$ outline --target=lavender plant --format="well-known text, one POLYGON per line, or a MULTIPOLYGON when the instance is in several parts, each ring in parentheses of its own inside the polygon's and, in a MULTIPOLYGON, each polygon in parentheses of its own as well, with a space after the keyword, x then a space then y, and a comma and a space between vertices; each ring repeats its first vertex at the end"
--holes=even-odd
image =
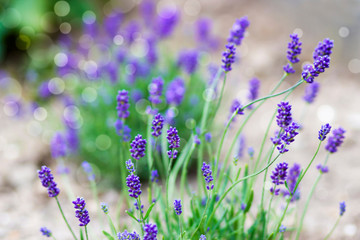
MULTIPOLYGON (((129 219, 125 221, 104 203, 99 203, 94 173, 88 162, 83 163, 84 170, 93 186, 93 196, 101 213, 106 215, 110 231, 105 230, 101 233, 109 240, 125 239, 282 239, 291 231, 295 239, 299 238, 311 198, 322 175, 328 171, 328 158, 337 151, 344 141, 345 130, 341 128, 334 129, 331 137, 327 137, 331 129, 330 123, 323 125, 318 134, 312 133, 314 139, 319 138, 317 149, 309 149, 313 154, 307 165, 303 167, 286 159, 291 152, 296 136, 306 130, 306 126, 301 128, 293 115, 295 109, 288 99, 291 93, 303 84, 312 84, 329 66, 333 43, 329 38, 320 42, 313 55, 314 63, 305 66, 296 83, 287 89, 279 90, 288 75, 296 73, 292 65, 298 63, 302 44, 297 34, 291 34, 287 54, 288 62, 278 83, 267 95, 259 98, 260 81, 255 79, 250 82, 250 93, 247 104, 242 105, 238 100, 234 101, 226 125, 217 134, 214 121, 225 93, 226 79, 235 67, 237 48, 244 40, 249 23, 246 17, 237 20, 233 26, 221 60, 222 64, 218 69, 209 85, 202 82, 196 76, 198 54, 193 51, 182 51, 177 61, 171 61, 165 72, 156 68, 156 52, 153 48, 160 40, 168 37, 179 18, 178 13, 166 11, 156 19, 150 12, 152 1, 146 1, 143 14, 153 24, 156 35, 148 41, 149 53, 139 60, 123 53, 124 48, 115 49, 119 68, 126 71, 123 80, 113 77, 124 72, 115 71, 110 62, 101 66, 109 76, 111 85, 102 81, 94 83, 97 94, 101 95, 101 102, 88 102, 86 96, 78 105, 84 115, 98 114, 90 125, 80 127, 79 134, 93 136, 104 130, 107 135, 98 139, 98 145, 110 153, 102 156, 112 163, 109 167, 117 169, 117 179, 122 184, 119 203, 125 206, 129 219), (240 161, 230 161, 235 146, 252 116, 267 100, 279 96, 283 99, 275 105, 260 145, 248 148, 249 156, 240 161), (318 165, 319 174, 308 196, 303 209, 295 204, 307 195, 299 192, 302 181, 313 164, 326 138, 328 139, 325 149, 328 153, 323 163, 318 165), (181 127, 186 115, 190 115, 192 120, 191 128, 181 127), (197 98, 186 94, 205 89, 204 98, 197 98), (189 174, 192 158, 196 166, 196 178, 189 174), (114 149, 106 148, 109 136, 116 141, 114 149), (284 218, 296 218, 295 211, 301 216, 292 226, 284 218), (276 123, 277 132, 270 138, 270 129, 276 123), (263 178, 259 189, 255 189, 256 180, 263 178), (110 109, 114 119, 108 119, 105 113, 110 109), (110 215, 114 215, 119 222, 115 225, 110 215), (187 78, 177 76, 182 69, 187 78), (232 124, 236 116, 240 126, 232 124), (229 149, 225 154, 223 148, 226 143, 229 149), (229 135, 230 125, 235 134, 229 135), (129 133, 131 128, 132 137, 126 137, 129 133), (223 79, 221 90, 217 89, 223 79), (271 181, 271 187, 266 186, 271 181)), ((44 166, 38 173, 43 186, 47 188, 49 196, 56 199, 61 213, 74 239, 78 239, 65 217, 57 197, 60 192, 49 169, 44 166)), ((77 217, 85 231, 86 238, 91 238, 88 233, 92 223, 83 198, 77 198, 74 202, 77 217)), ((103 22, 107 33, 116 39, 118 27, 115 20, 121 16, 115 13, 103 22)), ((123 36, 131 47, 137 40, 133 34, 139 26, 133 22, 127 26, 123 36)), ((90 80, 98 80, 101 71, 89 62, 83 69, 90 80)), ((206 26, 202 26, 198 38, 203 40, 207 39, 206 26)), ((306 102, 311 103, 317 91, 315 86, 308 95, 306 102)), ((340 216, 335 225, 334 230, 345 211, 345 203, 340 204, 340 216)), ((101 168, 109 162, 96 164, 101 168)), ((80 88, 74 92, 81 91, 83 95, 85 90, 80 88)), ((57 156, 63 151, 55 151, 57 156)), ((84 238, 80 229, 80 239, 84 238)), ((56 142, 61 142, 56 135, 56 142)))

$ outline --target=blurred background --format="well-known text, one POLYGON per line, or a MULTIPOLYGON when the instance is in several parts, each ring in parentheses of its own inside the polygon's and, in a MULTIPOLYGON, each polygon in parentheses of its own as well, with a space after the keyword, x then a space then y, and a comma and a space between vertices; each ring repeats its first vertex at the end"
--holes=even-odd
MULTIPOLYGON (((169 52, 176 52, 187 47, 202 47, 206 44, 194 43, 194 24, 201 18, 211 19, 211 33, 213 40, 207 52, 202 55, 203 65, 212 62, 220 66, 222 52, 231 26, 238 17, 247 16, 250 22, 246 37, 239 49, 240 57, 229 78, 222 111, 217 120, 220 127, 226 119, 231 102, 235 97, 242 98, 246 96, 247 81, 255 76, 262 82, 260 95, 265 95, 282 75, 282 67, 286 62, 286 50, 290 33, 296 33, 301 37, 303 51, 300 57, 302 63, 312 62, 312 52, 318 42, 327 37, 335 40, 330 69, 320 76, 321 88, 318 97, 305 116, 301 115, 303 108, 303 86, 295 92, 291 100, 296 118, 303 118, 303 125, 310 129, 304 135, 298 134, 301 141, 306 143, 294 145, 294 150, 302 154, 291 155, 291 160, 305 164, 310 159, 316 142, 310 133, 316 132, 323 123, 329 122, 336 127, 341 126, 347 130, 345 144, 329 163, 330 173, 324 176, 315 195, 305 222, 303 239, 322 239, 331 227, 338 213, 338 202, 346 200, 348 209, 332 239, 360 239, 360 210, 357 206, 360 198, 360 152, 359 148, 360 126, 360 29, 360 0, 340 1, 333 0, 261 1, 229 0, 218 1, 214 0, 155 1, 155 13, 159 15, 164 8, 179 12, 179 22, 174 32, 163 44, 169 52)), ((141 28, 146 30, 148 26, 141 9, 145 2, 138 0, 92 0, 86 1, 0 0, 0 155, 0 239, 41 239, 39 229, 45 222, 62 240, 67 238, 60 233, 65 226, 57 223, 59 218, 55 203, 47 198, 38 181, 36 171, 43 164, 52 164, 49 144, 51 137, 60 125, 51 121, 57 111, 60 99, 39 98, 38 89, 41 83, 58 76, 56 70, 64 64, 63 48, 69 41, 87 45, 93 44, 85 36, 84 32, 90 34, 92 23, 98 23, 99 30, 115 12, 119 14, 125 27, 128 23, 141 23, 141 28), (44 107, 34 113, 30 110, 34 100, 44 107)), ((266 126, 266 116, 270 115, 279 99, 273 99, 266 104, 245 132, 250 136, 247 145, 257 144, 266 126)), ((80 170, 74 170, 74 187, 80 195, 86 196, 89 189, 80 170)), ((304 192, 308 191, 317 172, 314 168, 304 180, 304 192)), ((102 196, 109 202, 116 202, 117 190, 110 189, 102 196)), ((67 86, 55 81, 53 95, 60 95, 67 86)), ((124 36, 121 32, 113 37, 114 44, 121 47, 124 36)), ((98 58, 107 52, 97 48, 94 55, 98 58)), ((298 75, 289 77, 288 87, 297 80, 298 75)), ((78 169, 78 164, 69 162, 73 169, 78 169)), ((71 205, 64 208, 71 212, 71 205)))

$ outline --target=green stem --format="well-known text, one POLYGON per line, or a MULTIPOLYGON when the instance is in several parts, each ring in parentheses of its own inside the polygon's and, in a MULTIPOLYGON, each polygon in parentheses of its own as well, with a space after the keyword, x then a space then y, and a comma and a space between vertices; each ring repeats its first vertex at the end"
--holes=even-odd
POLYGON ((88 236, 87 226, 83 227, 85 228, 85 232, 86 238, 88 240, 89 239, 88 236))
POLYGON ((329 233, 328 233, 324 239, 325 240, 327 240, 332 234, 336 228, 340 220, 341 216, 339 216, 336 222, 329 233))
MULTIPOLYGON (((195 148, 195 144, 193 144, 189 152, 188 153, 184 163, 181 175, 180 187, 181 199, 184 199, 184 188, 187 175, 187 170, 188 164, 190 160, 192 154, 195 148)), ((190 138, 190 141, 193 141, 193 138, 190 138)), ((201 170, 201 167, 200 168, 201 170)))
POLYGON ((152 147, 151 140, 152 135, 151 134, 152 119, 152 115, 149 114, 148 118, 147 131, 147 141, 148 143, 146 149, 147 153, 147 157, 149 170, 149 182, 152 182, 150 181, 151 177, 151 173, 153 165, 152 147))
POLYGON ((74 239, 77 240, 77 239, 67 220, 64 214, 59 201, 57 197, 55 197, 56 201, 62 216, 68 228, 73 236, 74 239))
POLYGON ((193 237, 194 237, 196 233, 199 229, 201 225, 201 223, 202 223, 206 213, 209 206, 209 204, 211 200, 211 193, 209 193, 209 194, 205 208, 201 218, 200 219, 199 225, 197 227, 191 236, 190 240, 191 239, 193 239, 193 237))
POLYGON ((137 199, 137 203, 139 211, 139 213, 141 221, 140 225, 141 225, 142 234, 144 235, 144 227, 145 223, 141 207, 141 204, 140 195, 137 199))
POLYGON ((166 198, 165 209, 167 221, 168 231, 169 231, 169 235, 171 235, 171 224, 168 222, 170 218, 169 213, 169 179, 170 175, 171 167, 173 160, 173 156, 174 152, 172 148, 171 150, 171 154, 170 163, 168 165, 166 181, 166 198))
MULTIPOLYGON (((268 169, 266 169, 265 172, 263 182, 262 192, 260 206, 262 210, 263 208, 264 199, 265 191, 265 184, 267 177, 268 169)), ((269 160, 270 162, 272 156, 275 149, 275 144, 272 148, 271 153, 270 151, 270 156, 269 156, 267 164, 268 162, 269 164, 269 160)), ((281 154, 278 154, 278 158, 280 155, 281 154)))
POLYGON ((215 213, 217 209, 226 196, 236 185, 245 180, 253 177, 258 175, 263 172, 273 164, 273 162, 275 162, 279 156, 279 155, 273 159, 269 164, 259 171, 257 172, 242 178, 233 183, 222 195, 221 197, 213 209, 208 221, 207 220, 207 225, 209 224, 214 216, 215 213))
POLYGON ((183 239, 182 236, 182 228, 180 216, 178 216, 179 223, 180 235, 180 239, 182 240, 183 239))

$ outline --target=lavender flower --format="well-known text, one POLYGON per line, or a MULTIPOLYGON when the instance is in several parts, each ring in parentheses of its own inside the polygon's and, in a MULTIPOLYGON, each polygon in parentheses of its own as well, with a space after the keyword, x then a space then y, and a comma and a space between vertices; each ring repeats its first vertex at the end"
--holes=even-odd
POLYGON ((289 126, 292 121, 291 106, 289 103, 290 102, 281 102, 277 105, 278 107, 278 113, 276 117, 277 119, 277 124, 280 128, 284 128, 288 126, 289 126))
POLYGON ((179 215, 177 216, 181 215, 182 211, 181 200, 174 200, 174 208, 176 215, 179 215))
POLYGON ((86 226, 90 221, 89 215, 87 210, 85 208, 85 204, 86 206, 85 200, 82 198, 78 197, 75 201, 72 202, 74 205, 75 210, 76 208, 75 215, 79 220, 80 222, 79 226, 86 226))
POLYGON ((137 175, 131 174, 132 175, 128 175, 128 177, 126 179, 126 183, 129 188, 128 193, 129 191, 129 196, 137 199, 141 194, 142 193, 141 189, 141 185, 139 177, 137 175))
POLYGON ((224 47, 226 47, 226 51, 223 52, 222 56, 222 67, 225 73, 226 73, 232 70, 231 64, 232 65, 235 61, 235 53, 236 49, 234 45, 232 44, 228 44, 224 47))
POLYGON ((165 118, 160 114, 156 114, 152 122, 152 135, 155 137, 159 137, 161 135, 164 124, 165 118))
POLYGON ((344 216, 342 215, 344 214, 346 210, 346 205, 344 200, 342 203, 341 201, 339 205, 340 205, 339 209, 340 207, 340 216, 344 216))
POLYGON ((183 79, 179 77, 177 77, 171 82, 169 84, 167 88, 166 95, 165 93, 166 100, 168 104, 180 105, 183 100, 185 93, 186 89, 185 88, 185 84, 183 79))
POLYGON ((245 114, 244 113, 244 109, 243 111, 242 106, 240 102, 241 101, 239 101, 236 99, 234 99, 230 108, 230 112, 231 116, 235 111, 237 111, 236 114, 241 115, 245 114))
POLYGON ((156 184, 159 180, 159 175, 157 170, 152 170, 151 173, 151 182, 156 182, 156 184))
POLYGON ((94 175, 92 167, 87 161, 83 161, 85 162, 82 162, 82 167, 85 172, 88 176, 88 180, 90 181, 94 181, 95 179, 95 173, 94 175))
POLYGON ((156 224, 155 224, 147 223, 149 224, 145 224, 144 229, 145 234, 143 240, 157 240, 157 234, 158 232, 156 224))
POLYGON ((212 139, 212 136, 210 132, 209 132, 204 135, 205 139, 205 141, 210 143, 212 139))
POLYGON ((300 127, 300 125, 295 122, 292 122, 292 124, 288 126, 285 130, 284 134, 281 135, 281 140, 287 145, 294 141, 294 137, 299 134, 298 133, 297 131, 300 127))
POLYGON ((252 157, 253 159, 254 153, 255 152, 253 147, 248 147, 248 153, 251 159, 252 157))
POLYGON ((152 23, 154 15, 156 10, 156 6, 154 1, 152 0, 144 0, 146 1, 142 1, 140 7, 140 11, 145 23, 147 25, 152 23))
MULTIPOLYGON (((136 209, 136 210, 140 210, 138 204, 138 203, 139 202, 135 201, 134 205, 136 209)), ((145 212, 143 211, 144 205, 143 206, 140 202, 141 206, 140 205, 141 210, 141 213, 145 212)))
POLYGON ((199 135, 195 135, 194 137, 194 141, 195 145, 200 145, 201 143, 201 141, 199 137, 197 136, 199 135))
MULTIPOLYGON (((254 78, 249 81, 249 93, 248 98, 251 102, 252 101, 258 98, 258 94, 260 85, 260 81, 256 78, 254 78)), ((253 106, 251 105, 247 108, 251 109, 253 106)))
POLYGON ((314 100, 317 95, 317 94, 319 90, 320 84, 317 82, 313 82, 313 84, 308 85, 305 90, 305 94, 303 98, 303 99, 310 104, 311 102, 312 104, 314 100))
POLYGON ((122 234, 121 232, 117 234, 118 240, 141 240, 139 233, 138 235, 135 231, 132 233, 126 231, 128 230, 124 230, 124 231, 122 234))
POLYGON ((337 148, 340 147, 343 142, 344 137, 344 133, 347 132, 342 128, 341 127, 332 131, 333 136, 329 137, 327 144, 325 147, 325 149, 331 153, 333 153, 337 152, 337 148))
POLYGON ((107 34, 112 38, 117 34, 121 23, 122 23, 123 17, 123 15, 119 12, 113 11, 111 14, 104 19, 104 23, 103 26, 107 34))
POLYGON ((118 91, 117 100, 117 108, 116 108, 118 112, 118 117, 121 118, 128 118, 130 113, 128 110, 130 105, 129 104, 129 100, 128 91, 124 90, 120 90, 122 91, 118 91))
POLYGON ((240 135, 238 139, 238 142, 237 155, 236 154, 237 159, 241 159, 242 158, 244 154, 245 144, 245 137, 242 135, 240 135))
POLYGON ((202 234, 199 239, 200 240, 206 240, 206 236, 202 234))
POLYGON ((180 146, 180 140, 177 129, 175 128, 177 127, 173 127, 169 126, 171 127, 167 130, 167 136, 168 134, 167 139, 169 144, 169 148, 179 148, 180 146))
POLYGON ((139 160, 140 158, 145 156, 145 154, 146 140, 142 138, 142 137, 139 133, 132 142, 131 145, 131 150, 130 148, 131 155, 134 159, 139 160))
POLYGON ((126 160, 126 169, 128 170, 129 174, 133 174, 135 172, 135 168, 133 163, 132 162, 130 158, 127 162, 126 160))
POLYGON ((196 23, 196 36, 197 40, 199 43, 203 43, 205 41, 209 39, 210 31, 211 27, 211 23, 210 19, 204 18, 200 18, 202 19, 198 19, 196 23))
POLYGON ((204 177, 205 177, 205 181, 207 185, 207 187, 206 185, 207 190, 211 190, 215 187, 214 186, 212 183, 213 179, 212 175, 212 171, 210 167, 210 165, 209 165, 204 162, 203 161, 203 165, 201 169, 204 177))
POLYGON ((325 56, 320 56, 314 61, 313 65, 305 65, 302 73, 302 77, 306 82, 311 83, 314 81, 315 77, 319 76, 320 73, 324 72, 326 68, 329 68, 330 64, 330 57, 327 55, 323 55, 325 56))
POLYGON ((49 197, 56 197, 60 192, 59 188, 57 188, 57 184, 55 183, 54 178, 51 172, 51 169, 45 166, 42 166, 40 171, 39 169, 38 171, 38 175, 42 185, 48 189, 48 193, 49 197))
POLYGON ((154 78, 149 86, 149 92, 150 96, 149 99, 151 103, 155 104, 159 104, 162 102, 160 98, 162 94, 163 89, 164 81, 161 77, 156 77, 158 78, 154 78))
POLYGON ((102 202, 100 205, 102 210, 105 214, 108 214, 109 207, 108 204, 102 202))
POLYGON ((325 140, 328 133, 330 132, 331 128, 330 124, 328 123, 326 124, 321 126, 321 130, 320 128, 319 133, 318 139, 321 141, 324 141, 325 140))
POLYGON ((319 164, 315 167, 322 173, 328 173, 329 169, 328 166, 320 164, 319 164))
POLYGON ((198 52, 194 50, 188 50, 186 51, 182 51, 179 56, 178 59, 178 66, 183 67, 185 71, 189 74, 191 74, 195 72, 198 64, 198 52))
POLYGON ((291 195, 289 194, 293 195, 291 202, 292 202, 299 199, 300 195, 300 192, 297 190, 294 192, 297 181, 300 175, 301 169, 300 165, 295 163, 289 170, 289 173, 286 180, 287 181, 289 192, 288 190, 284 190, 283 192, 283 196, 285 197, 291 195))
POLYGON ((329 39, 330 38, 327 38, 322 41, 324 42, 319 42, 317 47, 315 49, 313 55, 313 59, 316 60, 320 57, 325 56, 325 55, 330 56, 332 52, 332 49, 334 45, 334 41, 329 39))
POLYGON ((281 225, 279 229, 279 232, 282 233, 286 231, 286 226, 282 225, 281 225))
POLYGON ((291 74, 295 73, 295 71, 292 66, 292 64, 291 66, 288 62, 283 68, 283 69, 286 73, 291 74))
POLYGON ((284 184, 285 178, 286 180, 287 174, 288 164, 285 162, 281 163, 278 163, 271 175, 272 183, 276 184, 274 185, 279 185, 284 184))
POLYGON ((160 39, 163 39, 171 35, 179 19, 179 15, 178 11, 171 9, 166 8, 162 10, 161 10, 155 24, 154 23, 155 29, 155 31, 160 39))
POLYGON ((52 232, 48 229, 46 227, 42 227, 41 229, 40 227, 40 230, 42 234, 43 235, 47 237, 51 237, 52 236, 52 232))
POLYGON ((152 65, 156 64, 158 60, 157 45, 157 40, 154 38, 149 38, 147 39, 148 47, 148 51, 146 57, 147 60, 150 65, 152 65))
POLYGON ((116 123, 115 121, 115 126, 117 134, 122 137, 123 141, 127 142, 130 141, 131 137, 131 129, 126 125, 124 123, 122 119, 117 119, 116 123))
POLYGON ((51 151, 52 157, 56 159, 57 158, 65 157, 66 155, 66 142, 64 137, 61 133, 57 132, 53 137, 50 144, 51 151))
POLYGON ((228 37, 228 41, 229 43, 233 43, 236 45, 240 45, 244 36, 246 28, 248 27, 250 23, 247 18, 246 16, 239 19, 237 19, 233 25, 231 30, 230 32, 230 36, 228 37))
MULTIPOLYGON (((294 64, 298 62, 299 62, 298 55, 302 54, 301 53, 302 48, 301 47, 302 43, 299 40, 299 38, 297 34, 291 34, 290 37, 292 41, 288 43, 288 46, 287 57, 290 63, 294 64)), ((295 71, 292 67, 291 64, 286 64, 288 65, 284 66, 284 71, 288 73, 295 73, 295 71)))

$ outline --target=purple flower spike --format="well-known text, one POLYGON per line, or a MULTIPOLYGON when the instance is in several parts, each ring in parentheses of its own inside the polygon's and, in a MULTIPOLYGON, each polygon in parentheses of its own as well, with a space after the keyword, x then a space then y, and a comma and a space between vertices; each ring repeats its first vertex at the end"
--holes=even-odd
POLYGON ((182 209, 181 200, 174 200, 174 208, 176 215, 179 215, 177 216, 181 215, 182 211, 182 209))
POLYGON ((92 166, 86 161, 85 160, 82 164, 82 167, 86 174, 87 174, 89 182, 90 181, 94 181, 95 179, 95 174, 93 172, 92 166))
POLYGON ((209 38, 211 26, 211 22, 210 19, 204 18, 200 18, 196 23, 196 34, 197 40, 199 43, 203 43, 203 42, 208 40, 209 38))
POLYGON ((234 23, 230 32, 230 36, 228 37, 228 41, 229 43, 233 43, 238 46, 239 45, 240 45, 244 37, 246 28, 248 27, 250 23, 247 18, 246 16, 239 19, 237 19, 235 23, 234 23))
POLYGON ((315 49, 313 55, 313 59, 316 60, 321 56, 326 56, 324 55, 330 56, 332 52, 332 49, 334 45, 334 41, 329 39, 330 38, 327 38, 322 41, 324 42, 319 42, 317 47, 315 49))
POLYGON ((210 167, 210 165, 209 165, 204 162, 203 161, 203 165, 201 171, 202 169, 203 176, 205 177, 205 181, 207 185, 207 187, 206 185, 207 190, 211 190, 215 187, 214 186, 212 183, 213 179, 212 175, 212 171, 210 167))
POLYGON ((338 147, 340 147, 343 142, 344 137, 344 133, 346 132, 343 128, 339 128, 332 131, 333 136, 329 137, 327 144, 325 147, 325 149, 331 153, 333 153, 337 152, 338 147))
POLYGON ((283 68, 283 69, 286 73, 291 74, 295 73, 295 71, 292 66, 288 63, 289 64, 286 64, 283 68))
POLYGON ((57 132, 53 137, 50 144, 51 152, 52 157, 56 159, 58 158, 65 157, 66 155, 66 141, 64 137, 61 133, 57 132))
POLYGON ((126 183, 129 188, 128 193, 129 191, 129 196, 134 198, 136 199, 140 196, 142 192, 141 189, 141 185, 139 177, 136 175, 130 174, 132 175, 128 175, 128 177, 126 179, 126 183))
POLYGON ((105 214, 108 214, 109 208, 108 204, 107 204, 103 202, 100 204, 100 206, 102 210, 105 214))
POLYGON ((40 230, 42 234, 43 235, 47 237, 51 237, 52 235, 51 231, 45 227, 42 227, 40 230))
POLYGON ((165 118, 160 114, 156 114, 152 122, 152 135, 155 137, 159 137, 161 135, 164 124, 165 118))
POLYGON ((199 239, 200 240, 206 240, 206 236, 202 234, 199 239))
POLYGON ((222 67, 225 73, 226 73, 232 70, 232 65, 235 61, 235 55, 236 49, 234 45, 232 44, 227 44, 226 47, 226 51, 223 52, 222 56, 222 67))
POLYGON ((183 67, 185 71, 189 74, 191 74, 195 72, 197 68, 198 64, 198 52, 195 50, 190 50, 186 51, 182 51, 179 56, 178 59, 178 66, 183 67))
POLYGON ((139 160, 140 158, 145 156, 146 140, 142 138, 142 137, 139 133, 132 142, 131 145, 131 150, 130 148, 131 155, 134 159, 139 160))
POLYGON ((147 223, 149 224, 145 224, 144 229, 145 234, 143 240, 157 240, 157 234, 158 232, 156 224, 155 224, 147 223))
POLYGON ((329 171, 329 170, 328 166, 320 164, 319 164, 315 167, 322 173, 328 173, 329 171))
POLYGON ((313 83, 307 86, 305 90, 305 94, 303 98, 308 104, 313 103, 313 102, 316 97, 319 90, 320 84, 317 82, 313 82, 313 83))
POLYGON ((154 78, 149 86, 149 92, 150 96, 149 99, 151 103, 155 104, 159 104, 162 102, 160 98, 162 94, 163 89, 164 81, 161 77, 156 77, 158 78, 154 78))
POLYGON ((282 134, 281 139, 286 145, 288 145, 293 142, 296 135, 298 135, 298 134, 297 130, 300 128, 300 125, 295 122, 292 122, 292 124, 286 128, 284 134, 282 134))
POLYGON ((121 233, 121 232, 117 234, 118 240, 141 240, 141 239, 140 235, 135 232, 131 233, 126 230, 123 231, 125 232, 121 233))
POLYGON ((302 44, 299 40, 299 38, 297 34, 291 34, 290 37, 292 41, 288 43, 288 46, 287 57, 289 61, 290 62, 294 64, 295 63, 299 62, 298 55, 300 55, 302 50, 301 46, 302 44))
POLYGON ((126 164, 126 169, 128 170, 129 174, 133 174, 135 173, 135 169, 134 165, 131 160, 130 158, 125 164, 126 164))
POLYGON ((194 137, 194 141, 195 145, 200 145, 201 143, 201 141, 199 137, 197 136, 199 135, 195 135, 194 137))
POLYGON ((209 131, 208 133, 206 133, 204 137, 205 137, 205 141, 210 143, 212 139, 212 135, 209 131))
POLYGON ((319 135, 318 139, 321 141, 324 141, 325 140, 328 133, 330 132, 331 128, 330 124, 328 123, 326 124, 321 126, 321 129, 319 131, 319 135))
POLYGON ((345 214, 346 209, 346 205, 344 201, 342 202, 340 202, 340 216, 343 216, 344 212, 345 214))
POLYGON ((184 81, 182 78, 178 77, 171 82, 169 84, 167 88, 166 95, 165 93, 166 100, 168 104, 180 105, 182 103, 185 93, 186 90, 184 81))
POLYGON ((180 139, 176 127, 171 127, 170 125, 170 127, 167 131, 167 138, 169 145, 169 147, 170 149, 175 148, 179 148, 180 146, 180 139))
POLYGON ((40 171, 39 169, 38 171, 38 175, 42 185, 48 189, 48 193, 49 197, 56 197, 60 192, 59 188, 57 188, 57 184, 55 183, 54 178, 51 172, 51 169, 45 166, 42 166, 40 171))
POLYGON ((285 197, 291 195, 289 194, 293 195, 291 202, 292 202, 299 199, 300 195, 300 193, 297 189, 295 193, 294 190, 298 179, 300 175, 301 169, 300 165, 295 163, 289 170, 289 173, 286 180, 288 185, 289 191, 287 190, 283 190, 283 196, 285 197))
POLYGON ((159 175, 157 170, 152 170, 151 175, 151 182, 156 182, 156 184, 159 180, 159 175))
POLYGON ((330 57, 327 55, 323 55, 325 56, 320 56, 314 61, 313 65, 305 65, 302 73, 302 77, 306 82, 311 83, 314 81, 315 77, 318 77, 320 73, 324 72, 326 68, 329 68, 330 64, 330 57))
POLYGON ((179 13, 177 10, 165 8, 160 12, 156 22, 154 25, 155 29, 155 31, 160 39, 163 39, 171 35, 179 19, 179 13))
POLYGON ((130 105, 129 104, 129 100, 128 91, 124 90, 120 90, 122 91, 118 91, 117 100, 117 108, 116 108, 118 112, 118 117, 121 118, 128 118, 130 113, 129 112, 128 110, 130 105))
MULTIPOLYGON (((251 102, 252 101, 258 98, 258 94, 260 85, 260 81, 256 78, 254 78, 249 81, 249 93, 248 98, 251 102)), ((249 107, 251 107, 250 105, 249 107)))
POLYGON ((285 178, 286 180, 287 174, 288 164, 285 162, 277 164, 277 165, 272 173, 271 177, 272 181, 275 185, 279 185, 284 184, 285 178))
POLYGON ((85 208, 85 204, 86 206, 85 200, 82 198, 78 197, 75 201, 72 202, 74 205, 75 210, 76 208, 75 215, 79 220, 80 222, 79 226, 86 226, 90 221, 89 215, 87 210, 85 208))
POLYGON ((276 117, 277 119, 277 124, 280 128, 284 128, 288 126, 289 126, 292 121, 291 106, 289 103, 290 102, 280 102, 278 105, 278 113, 276 117))
POLYGON ((231 116, 236 110, 238 115, 243 115, 244 113, 244 111, 243 111, 241 103, 236 99, 234 99, 230 108, 230 112, 231 116))

